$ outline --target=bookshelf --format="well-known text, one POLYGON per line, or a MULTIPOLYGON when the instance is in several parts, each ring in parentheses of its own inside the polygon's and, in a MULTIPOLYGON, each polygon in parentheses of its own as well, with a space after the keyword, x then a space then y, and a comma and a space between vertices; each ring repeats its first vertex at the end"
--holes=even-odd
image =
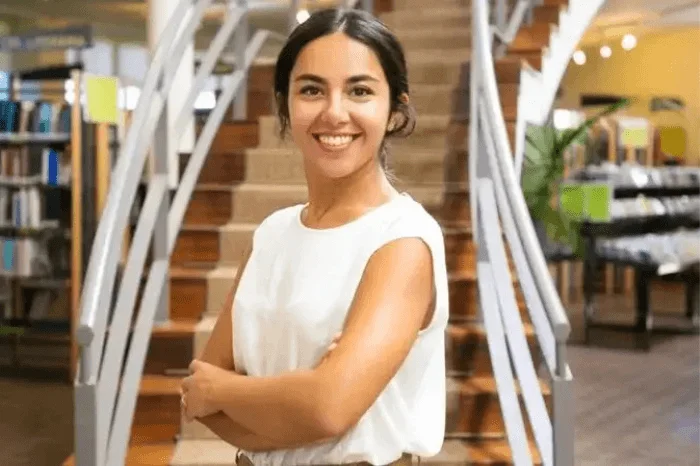
POLYGON ((73 373, 76 353, 73 336, 79 310, 79 300, 85 260, 96 225, 96 213, 83 211, 94 202, 94 177, 82 177, 83 168, 93 166, 94 148, 95 128, 84 121, 82 106, 67 103, 63 92, 65 81, 73 81, 75 101, 79 101, 83 73, 80 65, 62 67, 58 72, 54 67, 49 74, 36 69, 14 76, 8 99, 0 101, 0 365, 59 366, 73 373), (41 90, 37 100, 22 99, 21 88, 28 81, 39 81, 41 90), (36 351, 36 344, 59 350, 36 351))

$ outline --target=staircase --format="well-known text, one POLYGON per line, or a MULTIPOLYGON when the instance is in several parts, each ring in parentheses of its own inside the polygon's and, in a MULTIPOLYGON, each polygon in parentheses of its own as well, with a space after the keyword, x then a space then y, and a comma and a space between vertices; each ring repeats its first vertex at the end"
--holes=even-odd
MULTIPOLYGON (((394 0, 394 10, 380 16, 395 32, 405 48, 408 63, 411 98, 419 116, 416 129, 409 139, 392 141, 389 161, 398 189, 407 192, 423 205, 443 226, 450 279, 450 321, 447 331, 448 402, 445 446, 439 455, 422 461, 427 464, 452 465, 502 465, 513 464, 489 352, 489 344, 478 308, 475 244, 472 239, 469 177, 467 164, 470 106, 471 6, 469 0, 394 0)), ((180 420, 179 384, 191 359, 201 353, 232 284, 244 250, 249 247, 254 229, 272 211, 306 201, 307 195, 300 153, 288 142, 278 140, 276 118, 265 114, 256 121, 221 124, 192 195, 171 259, 169 321, 153 329, 140 385, 126 465, 231 465, 236 449, 217 438, 202 425, 180 420)), ((499 95, 512 148, 515 140, 521 70, 525 67, 539 68, 553 28, 568 0, 545 0, 533 10, 533 23, 520 29, 504 57, 495 61, 499 95)), ((537 342, 516 277, 512 274, 528 345, 536 365, 540 361, 537 342)), ((528 425, 527 431, 534 464, 542 462, 528 425)), ((548 409, 552 411, 552 400, 547 383, 540 384, 548 409)), ((258 70, 260 76, 270 76, 269 70, 258 70)), ((182 154, 182 163, 185 167, 189 155, 182 154)))

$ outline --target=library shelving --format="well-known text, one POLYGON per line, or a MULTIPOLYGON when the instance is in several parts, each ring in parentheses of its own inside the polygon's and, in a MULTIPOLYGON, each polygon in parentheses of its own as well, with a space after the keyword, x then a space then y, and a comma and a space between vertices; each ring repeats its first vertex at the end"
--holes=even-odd
POLYGON ((59 366, 73 372, 75 357, 74 326, 77 317, 81 283, 97 220, 95 167, 96 126, 86 122, 82 106, 68 102, 64 94, 65 83, 71 80, 76 102, 80 102, 82 74, 82 65, 75 65, 15 73, 8 99, 0 102, 0 365, 59 366), (27 98, 21 87, 31 82, 41 90, 32 98, 27 98), (52 350, 36 351, 36 344, 60 348, 58 360, 51 356, 52 350))

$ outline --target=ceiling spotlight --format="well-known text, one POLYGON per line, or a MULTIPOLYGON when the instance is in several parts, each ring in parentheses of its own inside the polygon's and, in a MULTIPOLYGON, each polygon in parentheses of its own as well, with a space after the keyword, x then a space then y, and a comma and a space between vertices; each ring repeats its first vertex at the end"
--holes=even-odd
POLYGON ((302 9, 297 12, 296 17, 298 24, 300 24, 306 21, 310 16, 309 12, 305 9, 302 9))
POLYGON ((573 61, 578 65, 582 65, 586 63, 586 54, 581 50, 577 50, 573 55, 573 61))
POLYGON ((628 51, 634 48, 637 44, 637 38, 632 34, 628 33, 623 36, 621 43, 621 45, 623 49, 628 51))
POLYGON ((609 58, 612 54, 612 51, 610 47, 606 45, 605 45, 600 48, 600 53, 601 57, 605 58, 609 58))

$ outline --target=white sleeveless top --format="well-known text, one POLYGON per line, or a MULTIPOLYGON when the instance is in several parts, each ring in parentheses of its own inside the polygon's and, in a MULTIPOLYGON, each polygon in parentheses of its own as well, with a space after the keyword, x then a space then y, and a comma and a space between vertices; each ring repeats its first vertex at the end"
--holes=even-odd
POLYGON ((406 453, 425 457, 437 454, 442 446, 445 430, 446 399, 445 372, 445 330, 448 319, 448 286, 443 237, 438 223, 410 196, 403 194, 345 225, 328 229, 310 229, 301 222, 302 205, 278 210, 265 219, 254 233, 252 252, 240 282, 234 302, 233 358, 236 368, 252 376, 271 376, 292 370, 313 368, 319 363, 336 333, 341 331, 355 292, 369 258, 378 248, 395 239, 419 236, 432 251, 437 306, 429 326, 421 331, 406 360, 375 402, 355 426, 339 439, 305 448, 270 452, 246 453, 256 466, 331 464, 366 461, 375 465, 388 464, 406 453))

